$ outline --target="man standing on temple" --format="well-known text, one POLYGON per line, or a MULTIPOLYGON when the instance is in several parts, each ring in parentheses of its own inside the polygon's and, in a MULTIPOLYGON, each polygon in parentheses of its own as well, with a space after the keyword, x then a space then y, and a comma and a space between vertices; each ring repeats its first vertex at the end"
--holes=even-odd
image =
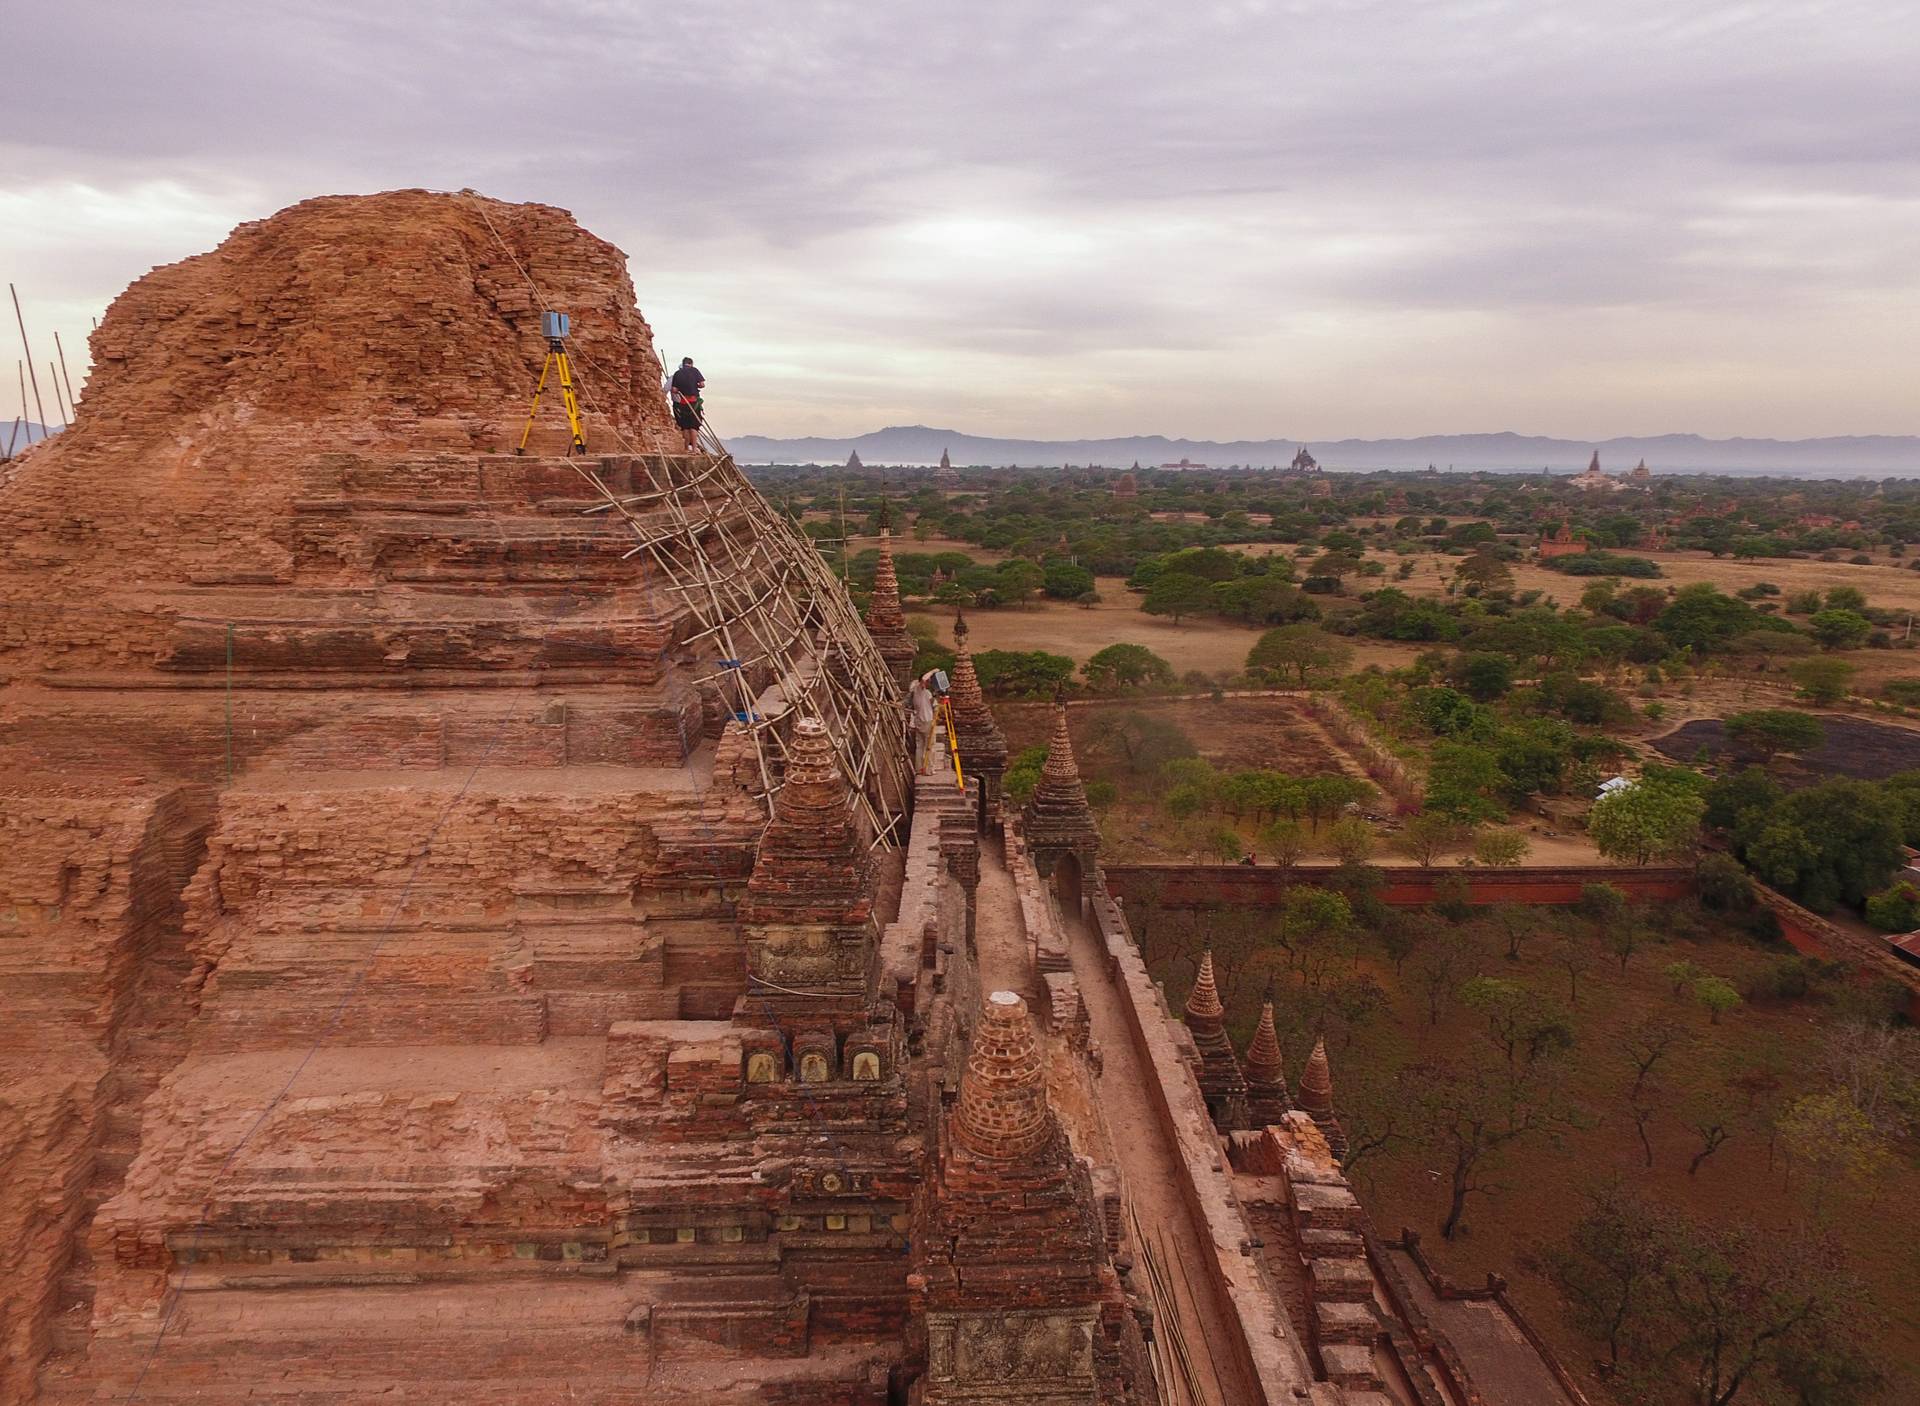
POLYGON ((916 676, 910 686, 908 696, 908 720, 916 773, 925 774, 930 751, 931 733, 935 715, 935 704, 933 695, 924 676, 916 676))
POLYGON ((704 387, 704 378, 690 357, 684 357, 681 366, 670 378, 670 400, 675 422, 681 433, 688 453, 697 452, 699 432, 703 423, 704 413, 701 393, 704 387))

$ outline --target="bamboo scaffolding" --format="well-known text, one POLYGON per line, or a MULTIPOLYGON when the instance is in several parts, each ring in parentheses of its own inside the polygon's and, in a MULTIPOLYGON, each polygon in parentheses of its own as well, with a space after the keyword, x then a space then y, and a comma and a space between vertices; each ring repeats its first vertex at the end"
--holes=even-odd
POLYGON ((53 333, 62 379, 65 383, 67 403, 70 411, 77 413, 77 400, 74 394, 58 330, 53 333))
POLYGON ((47 425, 37 383, 37 374, 33 369, 31 352, 17 290, 10 281, 9 288, 16 314, 16 319, 22 342, 26 371, 33 387, 36 416, 44 432, 47 425))

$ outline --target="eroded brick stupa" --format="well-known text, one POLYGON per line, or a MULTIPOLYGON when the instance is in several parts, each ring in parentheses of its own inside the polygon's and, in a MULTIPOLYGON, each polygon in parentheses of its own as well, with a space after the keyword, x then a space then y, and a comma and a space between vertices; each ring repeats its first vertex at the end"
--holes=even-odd
MULTIPOLYGON (((9 996, 0 1074, 0 1401, 235 1400, 270 1387, 286 1401, 888 1401, 925 1372, 908 1352, 912 1224, 942 1112, 941 1069, 960 1067, 978 995, 914 929, 890 966, 880 954, 901 899, 903 750, 895 729, 850 726, 825 678, 871 693, 875 717, 897 718, 891 671, 831 579, 721 455, 684 455, 659 395, 660 367, 618 251, 554 208, 401 191, 310 201, 238 230, 217 250, 150 273, 112 305, 93 340, 95 370, 73 429, 15 461, 0 489, 0 968, 9 996), (560 410, 543 410, 526 457, 512 455, 543 360, 542 309, 568 311, 592 461, 569 460, 560 410), (700 554, 727 579, 695 592, 700 554)), ((962 900, 945 870, 914 890, 927 912, 962 900)))

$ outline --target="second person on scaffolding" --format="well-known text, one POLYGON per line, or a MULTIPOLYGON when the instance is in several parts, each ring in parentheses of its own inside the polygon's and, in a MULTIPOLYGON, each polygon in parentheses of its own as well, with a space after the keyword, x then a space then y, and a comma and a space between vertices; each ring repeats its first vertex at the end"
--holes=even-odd
POLYGON ((682 435, 687 453, 698 453, 698 440, 704 417, 704 410, 701 392, 705 384, 703 376, 690 357, 683 357, 682 363, 670 378, 670 399, 675 423, 682 435))

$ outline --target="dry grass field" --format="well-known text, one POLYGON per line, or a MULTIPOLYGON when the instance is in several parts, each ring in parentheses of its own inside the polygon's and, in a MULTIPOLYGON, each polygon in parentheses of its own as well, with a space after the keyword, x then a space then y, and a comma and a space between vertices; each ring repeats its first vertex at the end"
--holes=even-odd
MULTIPOLYGON (((1836 1013, 1827 1000, 1750 1002, 1713 1025, 1701 1007, 1675 995, 1661 968, 1682 958, 1742 986, 1786 952, 1730 932, 1691 905, 1654 924, 1660 939, 1622 970, 1579 919, 1541 915, 1551 931, 1525 941, 1520 961, 1509 962, 1491 919, 1475 918, 1465 928, 1475 970, 1568 998, 1568 977, 1554 957, 1568 941, 1592 947, 1593 961, 1579 976, 1579 1000, 1570 1007, 1577 1042, 1566 1065, 1567 1088, 1584 1114, 1559 1144, 1545 1138, 1520 1144, 1488 1178, 1498 1190, 1469 1200, 1464 1232, 1450 1244, 1437 1234, 1445 1204, 1444 1157, 1438 1148, 1411 1138, 1361 1162, 1355 1179, 1382 1233, 1417 1228, 1440 1269, 1458 1282, 1477 1283, 1488 1270, 1510 1276, 1515 1297, 1599 1402, 1611 1399, 1605 1383, 1587 1374, 1594 1347, 1571 1326, 1563 1298, 1542 1272, 1542 1253, 1565 1237, 1583 1210, 1582 1191, 1615 1178, 1710 1222, 1738 1222, 1762 1232, 1806 1221, 1809 1213, 1768 1123, 1788 1099, 1818 1087, 1818 1053, 1836 1013), (1647 1168, 1629 1104, 1633 1069, 1622 1049, 1627 1030, 1654 1013, 1671 1018, 1688 1033, 1653 1080, 1660 1093, 1647 1131, 1655 1165, 1647 1168), (1732 1137, 1690 1176, 1686 1168, 1703 1143, 1692 1125, 1730 1114, 1732 1137), (1728 1085, 1730 1077, 1756 1070, 1777 1076, 1780 1084, 1744 1093, 1728 1085)), ((1411 1061, 1438 1057, 1469 1065, 1498 1060, 1479 1018, 1455 1001, 1444 1006, 1440 1025, 1431 1025, 1412 961, 1401 974, 1364 943, 1358 966, 1382 985, 1389 1005, 1377 1018, 1330 1041, 1336 1102, 1357 1128, 1408 1127, 1390 1072, 1411 1061)), ((1894 1232, 1899 1208, 1920 1192, 1920 1164, 1897 1156, 1877 1185, 1843 1195, 1828 1209, 1831 1224, 1874 1301, 1877 1348, 1896 1363, 1896 1380, 1887 1402, 1920 1400, 1920 1310, 1912 1293, 1920 1263, 1913 1238, 1894 1232)), ((1258 969, 1235 972, 1228 1000, 1233 1034, 1243 1042, 1252 1031, 1268 962, 1283 967, 1279 953, 1260 953, 1258 969)), ((1193 980, 1191 960, 1160 958, 1153 965, 1176 1006, 1193 980)), ((1289 1040, 1289 1067, 1297 1070, 1304 1033, 1289 1040)), ((1231 915, 1211 915, 1214 924, 1232 924, 1231 915)), ((1282 978, 1283 1010, 1293 988, 1282 978)))
MULTIPOLYGON (((1210 674, 1240 672, 1259 632, 1254 628, 1225 622, 1186 620, 1176 625, 1166 618, 1146 615, 1139 608, 1140 597, 1127 589, 1121 578, 1100 578, 1096 587, 1102 601, 1092 608, 1051 601, 966 613, 974 650, 1043 650, 1068 656, 1078 665, 1109 644, 1126 642, 1144 645, 1169 662, 1178 675, 1194 669, 1210 674)), ((938 620, 942 637, 950 639, 951 606, 919 606, 911 611, 938 620)))

